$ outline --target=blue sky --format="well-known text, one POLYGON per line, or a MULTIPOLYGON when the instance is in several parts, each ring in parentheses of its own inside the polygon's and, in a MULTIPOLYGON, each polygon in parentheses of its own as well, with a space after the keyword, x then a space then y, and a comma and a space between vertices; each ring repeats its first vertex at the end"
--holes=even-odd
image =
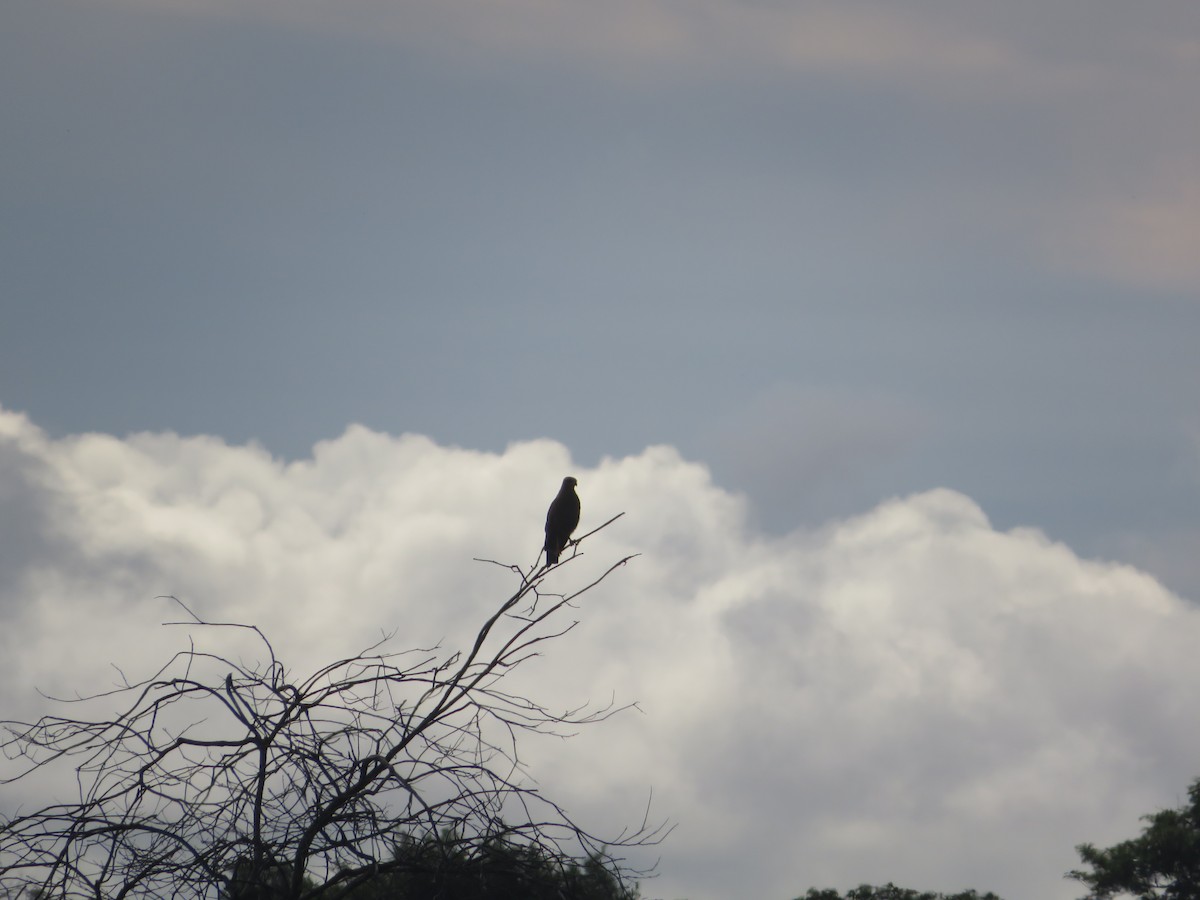
POLYGON ((1165 3, 1130 14, 1116 4, 1012 5, 1003 16, 981 4, 935 5, 616 5, 602 13, 565 3, 484 13, 473 4, 321 4, 52 3, 10 6, 4 52, 6 321, 0 377, 7 406, 28 411, 53 431, 171 429, 255 440, 291 458, 353 422, 494 450, 514 439, 555 436, 586 460, 666 441, 713 465, 725 484, 752 493, 773 529, 862 508, 883 495, 945 484, 966 490, 1007 523, 1038 523, 1097 552, 1116 552, 1115 531, 1177 526, 1195 504, 1196 287, 1196 150, 1194 9, 1165 3), (832 444, 844 466, 830 477, 796 471, 789 457, 826 457, 832 444), (779 482, 834 481, 813 494, 779 482))
POLYGON ((785 540, 876 511, 893 498, 946 488, 981 509, 996 530, 1036 528, 1080 557, 1130 565, 1156 578, 1190 607, 1200 595, 1195 508, 1200 500, 1200 100, 1200 8, 1190 2, 828 3, 521 0, 240 0, 9 0, 0 16, 0 117, 5 133, 0 185, 0 402, 53 442, 81 433, 210 435, 232 447, 254 441, 280 461, 304 460, 356 423, 379 435, 422 434, 441 446, 501 455, 515 442, 553 440, 581 472, 663 445, 710 471, 715 489, 743 499, 748 540, 785 540))

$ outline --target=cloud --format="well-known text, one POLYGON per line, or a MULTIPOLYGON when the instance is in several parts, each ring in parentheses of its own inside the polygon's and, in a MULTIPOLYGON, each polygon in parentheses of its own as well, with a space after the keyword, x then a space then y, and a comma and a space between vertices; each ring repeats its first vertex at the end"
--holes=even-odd
POLYGON ((905 397, 874 391, 780 383, 771 386, 736 411, 711 423, 710 453, 714 467, 759 499, 755 518, 770 525, 818 524, 834 512, 858 508, 877 499, 877 473, 905 454, 930 427, 930 414, 905 397), (833 510, 836 504, 854 504, 833 510), (870 500, 860 502, 870 491, 870 500))
POLYGON ((1080 220, 1068 223, 1047 241, 1051 257, 1064 258, 1069 266, 1128 285, 1191 294, 1200 288, 1200 263, 1195 252, 1195 235, 1200 234, 1200 182, 1194 161, 1150 165, 1139 180, 1123 186, 1124 191, 1098 190, 1092 198, 1073 207, 1080 220))
POLYGON ((701 71, 712 65, 765 67, 804 73, 849 74, 891 79, 901 72, 925 80, 931 77, 948 90, 962 85, 946 79, 985 79, 999 88, 1032 83, 1033 68, 1061 83, 1075 79, 1065 67, 1031 56, 1018 41, 973 12, 947 17, 942 11, 909 6, 902 12, 881 2, 784 4, 723 1, 681 4, 670 0, 619 0, 601 5, 569 0, 401 0, 354 0, 334 6, 306 0, 257 0, 253 3, 201 2, 194 0, 112 0, 128 7, 200 17, 222 16, 263 21, 325 33, 341 33, 358 39, 435 47, 461 57, 483 53, 509 59, 552 60, 628 78, 631 65, 649 73, 701 71))
MULTIPOLYGON (((568 189, 570 222, 601 226, 614 199, 664 197, 692 171, 685 193, 691 217, 682 225, 667 214, 683 207, 667 198, 646 220, 674 241, 737 221, 739 214, 769 227, 723 234, 721 252, 742 244, 757 252, 779 240, 835 244, 824 269, 843 257, 872 256, 880 272, 894 253, 923 274, 982 253, 1016 254, 1016 268, 1050 268, 1139 288, 1193 291, 1200 279, 1191 238, 1197 227, 1195 91, 1200 54, 1179 6, 1133 15, 1117 4, 1068 2, 1051 18, 1033 4, 958 3, 813 2, 621 0, 600 4, 566 0, 264 0, 108 0, 99 7, 188 24, 216 17, 301 39, 337 72, 343 55, 360 60, 364 41, 404 64, 404 86, 372 97, 362 123, 374 123, 383 102, 420 95, 419 106, 456 108, 464 99, 441 94, 452 84, 473 86, 464 96, 482 101, 481 85, 520 85, 522 100, 571 130, 552 98, 569 95, 562 110, 585 110, 586 151, 531 138, 541 186, 557 160, 574 160, 568 189), (659 123, 707 119, 712 126, 678 145, 660 146, 659 129, 612 110, 638 110, 644 103, 659 123), (596 173, 618 172, 621 190, 604 190, 602 201, 584 196, 596 179, 576 176, 602 158, 596 173), (690 170, 686 157, 722 160, 714 172, 690 170), (639 182, 648 163, 657 166, 648 182, 639 182)), ((411 133, 508 148, 500 121, 527 132, 531 123, 518 118, 442 114, 411 133), (456 137, 455 119, 483 132, 456 137)), ((471 168, 489 189, 516 184, 520 149, 471 168)), ((382 172, 417 171, 419 153, 396 170, 392 154, 382 172)), ((634 214, 626 202, 613 208, 623 224, 634 214)), ((116 30, 126 37, 140 32, 120 19, 116 30)), ((535 203, 538 224, 555 212, 535 203)), ((440 191, 439 214, 456 208, 440 191)), ((347 146, 379 146, 362 134, 347 146)), ((456 150, 441 161, 467 159, 456 150)), ((684 270, 703 254, 689 253, 684 270)), ((173 151, 154 158, 183 160, 173 151)), ((650 257, 662 261, 662 241, 650 257)), ((797 258, 791 243, 782 258, 797 258)))
POLYGON ((206 617, 259 623, 292 667, 303 671, 394 631, 399 647, 461 642, 512 586, 510 573, 471 558, 531 563, 539 545, 541 518, 564 473, 579 477, 585 530, 624 510, 628 515, 587 543, 584 556, 555 576, 565 586, 583 584, 624 554, 641 553, 580 604, 580 625, 515 677, 520 688, 550 703, 637 701, 641 707, 562 742, 532 742, 523 754, 542 787, 586 823, 609 828, 636 819, 652 786, 655 811, 679 823, 662 850, 661 879, 643 886, 650 897, 789 897, 809 887, 889 880, 942 891, 972 886, 1012 897, 1068 898, 1078 893, 1060 875, 1074 864, 1073 844, 1130 836, 1140 814, 1174 802, 1192 776, 1200 729, 1191 714, 1200 614, 1132 566, 1084 559, 1032 529, 997 531, 970 497, 945 489, 885 501, 861 515, 771 538, 750 529, 746 502, 714 485, 706 468, 663 446, 580 469, 555 441, 524 442, 494 454, 441 446, 420 435, 391 436, 356 426, 314 448, 311 458, 287 464, 255 446, 166 433, 50 439, 24 416, 0 410, 0 492, 19 499, 22 552, 0 555, 5 710, 30 713, 39 703, 33 686, 64 694, 113 680, 110 662, 141 674, 185 642, 183 630, 159 625, 179 613, 156 595, 174 593, 206 617))

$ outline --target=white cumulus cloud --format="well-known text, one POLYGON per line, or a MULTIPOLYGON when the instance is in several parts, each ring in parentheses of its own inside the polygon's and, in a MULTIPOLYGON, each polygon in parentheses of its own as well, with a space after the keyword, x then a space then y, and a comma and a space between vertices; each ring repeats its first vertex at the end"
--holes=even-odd
POLYGON ((620 557, 640 554, 580 602, 579 625, 514 677, 522 690, 551 704, 638 702, 639 707, 565 741, 532 742, 523 754, 547 795, 562 798, 577 819, 604 829, 634 821, 653 787, 654 813, 679 825, 661 849, 661 877, 642 886, 650 898, 794 897, 809 887, 890 881, 927 889, 989 888, 1006 897, 1074 898, 1080 892, 1062 878, 1080 841, 1112 841, 1135 833, 1138 815, 1175 802, 1193 775, 1200 730, 1192 713, 1200 614, 1134 567, 1082 558, 1033 529, 998 532, 970 497, 944 489, 886 501, 857 517, 774 538, 751 530, 744 500, 714 485, 706 468, 664 446, 581 469, 555 441, 526 441, 497 454, 442 446, 420 435, 391 436, 356 427, 315 447, 310 459, 288 463, 257 447, 171 434, 50 438, 26 418, 0 409, 0 591, 5 709, 25 716, 44 705, 34 687, 62 695, 112 682, 114 662, 131 675, 145 674, 186 642, 186 631, 159 624, 182 616, 158 595, 176 594, 207 619, 258 623, 293 669, 308 670, 395 631, 396 648, 461 643, 513 586, 511 572, 472 558, 531 564, 537 552, 544 510, 564 473, 579 477, 584 532, 622 511, 627 515, 584 544, 585 554, 554 575, 564 588, 582 586, 620 557))

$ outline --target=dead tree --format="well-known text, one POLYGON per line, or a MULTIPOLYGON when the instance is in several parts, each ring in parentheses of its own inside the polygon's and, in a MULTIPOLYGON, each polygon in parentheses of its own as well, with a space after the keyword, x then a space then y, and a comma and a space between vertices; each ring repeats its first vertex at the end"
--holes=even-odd
POLYGON ((435 836, 462 858, 498 845, 526 848, 565 867, 581 858, 600 856, 622 878, 629 875, 621 850, 661 841, 666 829, 646 822, 619 835, 595 836, 529 783, 518 752, 519 738, 530 733, 562 734, 620 711, 612 706, 556 711, 504 689, 504 677, 574 627, 578 600, 630 559, 625 557, 578 590, 551 594, 545 582, 557 569, 513 569, 520 586, 483 622, 470 649, 451 653, 438 648, 388 651, 387 641, 298 678, 278 659, 267 635, 256 626, 200 620, 166 624, 189 629, 188 646, 145 681, 125 680, 112 690, 64 702, 72 715, 47 715, 34 723, 4 722, 3 748, 14 769, 2 783, 53 777, 61 789, 73 784, 72 797, 0 820, 0 895, 48 898, 218 898, 266 900, 353 896, 355 888, 413 862, 395 851, 407 841, 435 836), (252 635, 262 654, 248 664, 214 648, 236 635, 252 635))

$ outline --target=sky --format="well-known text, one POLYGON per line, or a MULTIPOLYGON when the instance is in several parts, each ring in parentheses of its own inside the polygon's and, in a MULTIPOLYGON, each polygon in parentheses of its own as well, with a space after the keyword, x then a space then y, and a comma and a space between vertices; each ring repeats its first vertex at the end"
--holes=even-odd
POLYGON ((38 688, 73 690, 110 664, 153 667, 164 647, 162 593, 277 631, 303 669, 385 630, 449 640, 505 593, 473 556, 523 560, 536 550, 544 510, 565 473, 579 477, 585 525, 626 512, 583 562, 641 553, 580 611, 581 625, 532 690, 637 700, 643 709, 543 752, 544 778, 604 822, 639 816, 647 789, 674 823, 648 897, 774 899, 867 881, 1067 899, 1075 843, 1131 837, 1140 814, 1179 802, 1198 768, 1189 701, 1200 592, 1200 354, 1200 7, 1189 0, 982 3, 492 0, 8 0, 0 14, 0 591, 7 709, 35 710, 38 688))

